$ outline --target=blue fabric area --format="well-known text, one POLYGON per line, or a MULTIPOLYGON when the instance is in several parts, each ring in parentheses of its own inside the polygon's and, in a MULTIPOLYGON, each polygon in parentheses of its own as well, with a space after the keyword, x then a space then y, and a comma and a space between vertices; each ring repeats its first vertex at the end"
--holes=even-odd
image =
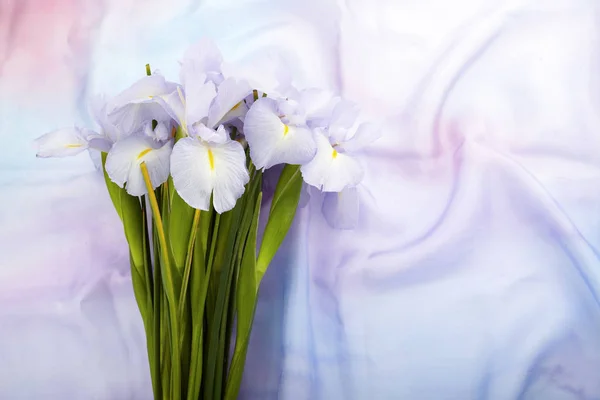
MULTIPOLYGON (((18 28, 2 32, 6 43, 0 81, 0 136, 4 143, 0 169, 0 399, 148 399, 151 392, 142 328, 128 278, 126 243, 100 177, 86 153, 72 159, 35 160, 31 140, 52 128, 90 121, 82 104, 91 92, 117 93, 143 74, 146 62, 177 80, 178 60, 187 46, 204 35, 214 38, 228 60, 258 63, 281 57, 291 69, 298 85, 329 88, 359 103, 369 117, 384 124, 384 135, 362 159, 367 174, 361 190, 361 225, 352 232, 331 231, 321 213, 322 197, 312 195, 264 279, 240 398, 250 400, 419 399, 530 400, 600 399, 600 224, 600 86, 597 5, 594 0, 508 1, 432 1, 358 0, 151 2, 117 0, 101 2, 73 1, 65 22, 78 28, 54 33, 49 44, 56 61, 43 88, 15 89, 10 83, 19 78, 18 28)), ((36 1, 23 1, 20 9, 11 11, 15 24, 32 24, 36 1)))

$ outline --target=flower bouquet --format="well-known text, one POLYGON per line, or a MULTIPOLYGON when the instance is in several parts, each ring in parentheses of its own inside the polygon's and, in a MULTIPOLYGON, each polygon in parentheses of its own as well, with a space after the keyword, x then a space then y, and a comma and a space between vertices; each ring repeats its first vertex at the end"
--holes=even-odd
POLYGON ((220 52, 210 40, 204 40, 187 50, 181 63, 180 83, 169 82, 157 71, 153 73, 147 64, 145 76, 113 98, 95 97, 90 105, 90 111, 100 129, 95 131, 77 127, 55 130, 37 139, 38 157, 61 157, 75 155, 85 150, 99 154, 108 192, 122 223, 129 248, 133 289, 145 329, 154 399, 235 399, 239 392, 261 280, 288 231, 307 185, 325 194, 322 209, 327 221, 334 227, 349 229, 356 223, 358 212, 357 186, 363 177, 363 169, 352 154, 378 137, 378 130, 370 123, 357 123, 357 106, 320 89, 296 89, 284 72, 279 74, 276 89, 267 94, 259 81, 237 75, 223 61, 220 52))

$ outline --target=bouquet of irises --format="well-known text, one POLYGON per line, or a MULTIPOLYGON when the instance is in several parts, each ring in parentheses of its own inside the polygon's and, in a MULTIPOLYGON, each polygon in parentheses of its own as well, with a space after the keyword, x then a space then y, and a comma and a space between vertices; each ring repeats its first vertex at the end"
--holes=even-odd
POLYGON ((129 248, 133 289, 145 329, 154 399, 235 399, 239 392, 261 280, 291 226, 301 198, 309 194, 307 187, 323 194, 322 211, 329 224, 335 228, 352 229, 358 219, 358 195, 356 189, 363 177, 363 169, 353 154, 377 138, 378 130, 373 124, 357 122, 358 107, 326 91, 313 88, 297 90, 285 72, 276 73, 276 86, 271 85, 268 94, 262 82, 223 62, 220 51, 210 40, 204 40, 187 50, 181 63, 180 83, 169 82, 157 71, 153 72, 146 65, 146 75, 123 92, 109 99, 99 95, 90 102, 90 111, 100 129, 96 131, 78 127, 55 130, 37 139, 38 157, 61 157, 75 155, 85 150, 99 154, 108 192, 122 223, 129 248))

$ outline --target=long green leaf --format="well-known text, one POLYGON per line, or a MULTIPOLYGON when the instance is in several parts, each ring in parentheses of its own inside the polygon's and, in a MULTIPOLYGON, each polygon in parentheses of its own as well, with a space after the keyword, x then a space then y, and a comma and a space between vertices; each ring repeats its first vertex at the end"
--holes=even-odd
POLYGON ((296 165, 286 165, 283 169, 278 182, 272 202, 268 221, 266 225, 256 265, 256 282, 259 286, 265 272, 284 239, 293 221, 297 208, 300 197, 302 185, 302 178, 300 172, 300 166, 296 165))
MULTIPOLYGON (((155 371, 157 371, 156 382, 153 382, 154 396, 159 399, 163 398, 163 373, 162 363, 163 357, 161 345, 165 339, 163 326, 162 322, 164 318, 162 311, 164 308, 164 299, 165 297, 162 286, 160 259, 158 252, 158 246, 153 245, 154 255, 153 284, 153 355, 154 357, 153 362, 155 371)), ((153 231, 153 244, 158 243, 156 230, 153 231)))
POLYGON ((201 218, 200 227, 197 237, 197 243, 194 249, 194 257, 193 261, 194 265, 191 278, 192 284, 191 296, 192 320, 193 324, 192 335, 192 350, 190 368, 190 374, 188 386, 188 399, 198 399, 202 389, 203 367, 204 323, 204 319, 209 281, 211 275, 212 264, 209 260, 211 251, 211 236, 210 231, 214 221, 214 227, 211 229, 218 229, 219 219, 219 215, 210 210, 206 216, 201 218))
POLYGON ((244 204, 245 195, 237 203, 233 210, 223 214, 221 218, 227 217, 229 221, 229 230, 222 230, 223 234, 217 235, 217 248, 223 249, 222 259, 213 258, 213 271, 219 267, 218 284, 216 292, 216 297, 214 313, 209 320, 209 326, 208 349, 205 379, 206 384, 204 388, 204 398, 209 399, 220 399, 219 392, 222 386, 222 382, 215 381, 218 376, 218 370, 222 369, 222 363, 218 365, 219 355, 224 349, 224 345, 221 340, 221 333, 222 319, 226 318, 227 300, 226 296, 228 287, 231 281, 232 271, 231 263, 234 243, 244 204))
POLYGON ((182 379, 182 387, 186 388, 188 385, 189 374, 186 372, 189 370, 191 361, 191 342, 193 333, 193 329, 191 321, 191 315, 189 289, 192 266, 193 252, 196 241, 196 237, 201 214, 201 210, 195 210, 190 234, 188 238, 187 251, 185 262, 183 268, 183 276, 180 293, 177 318, 180 324, 182 333, 181 338, 182 379))
POLYGON ((187 204, 179 195, 175 190, 172 195, 171 201, 168 232, 169 234, 169 242, 176 266, 183 274, 186 258, 188 251, 189 238, 192 231, 192 226, 194 218, 194 209, 187 204))
POLYGON ((251 225, 246 243, 244 247, 240 271, 239 273, 236 299, 237 307, 237 332, 234 353, 229 371, 225 395, 225 400, 236 400, 239 393, 250 336, 257 298, 256 267, 256 247, 258 223, 262 197, 262 193, 259 193, 255 206, 251 225))
POLYGON ((107 155, 104 151, 101 155, 103 173, 107 189, 116 211, 122 221, 125 235, 129 247, 132 272, 132 282, 137 303, 145 325, 148 325, 151 312, 148 308, 149 298, 151 295, 148 291, 149 284, 146 279, 146 255, 144 242, 145 236, 143 211, 139 199, 126 193, 126 190, 111 181, 106 171, 105 166, 107 155))

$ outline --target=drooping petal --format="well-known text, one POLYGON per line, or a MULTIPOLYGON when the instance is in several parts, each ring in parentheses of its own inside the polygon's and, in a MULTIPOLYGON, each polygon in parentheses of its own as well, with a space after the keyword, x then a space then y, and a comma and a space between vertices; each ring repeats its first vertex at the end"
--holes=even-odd
POLYGON ((228 78, 219 85, 215 99, 210 108, 208 115, 208 127, 216 127, 219 123, 229 122, 223 118, 232 110, 239 109, 243 106, 243 99, 251 93, 252 89, 246 81, 233 78, 228 78))
POLYGON ((351 187, 336 193, 325 193, 324 200, 322 207, 322 211, 325 219, 332 228, 338 229, 349 230, 353 229, 358 225, 359 209, 359 201, 358 192, 356 187, 351 187))
POLYGON ((88 143, 89 139, 101 136, 94 132, 76 127, 60 129, 47 133, 36 139, 35 143, 38 149, 36 155, 41 158, 56 157, 64 157, 76 155, 88 148, 88 143))
POLYGON ((211 164, 214 168, 214 155, 209 156, 209 147, 205 145, 202 141, 194 137, 187 137, 178 140, 173 149, 171 156, 171 173, 176 191, 185 202, 194 208, 206 211, 210 209, 210 199, 214 184, 215 175, 212 173, 211 164))
POLYGON ((142 162, 146 163, 151 179, 154 188, 163 183, 167 180, 169 173, 169 159, 172 146, 172 141, 168 142, 161 147, 156 148, 156 143, 150 138, 138 136, 130 136, 114 144, 111 150, 108 154, 105 167, 110 179, 120 187, 125 187, 128 193, 135 196, 140 196, 147 193, 140 166, 142 162))
POLYGON ((88 148, 88 152, 94 166, 97 171, 102 171, 102 159, 101 152, 97 150, 90 148, 88 148))
POLYGON ((211 150, 214 158, 214 184, 213 203, 215 209, 219 214, 230 210, 235 206, 236 202, 242 195, 249 180, 249 174, 246 165, 246 156, 243 148, 241 144, 235 141, 228 141, 227 143, 211 146, 211 150))
POLYGON ((142 173, 141 164, 145 163, 153 189, 157 188, 167 180, 170 172, 170 157, 172 150, 172 141, 169 141, 159 148, 152 148, 145 154, 137 158, 130 171, 126 185, 126 189, 129 194, 135 196, 140 196, 148 193, 146 184, 142 173))
POLYGON ((108 153, 112 147, 113 143, 111 140, 105 137, 94 137, 89 140, 88 145, 88 149, 92 150, 91 149, 99 151, 108 153))
POLYGON ((255 102, 246 115, 244 122, 244 133, 250 147, 251 157, 257 168, 269 168, 280 163, 301 164, 308 162, 315 155, 316 147, 312 134, 308 128, 304 127, 285 125, 278 116, 277 104, 273 99, 263 98, 255 102))
POLYGON ((362 180, 364 173, 363 169, 357 161, 348 155, 339 152, 330 145, 329 139, 321 133, 316 133, 315 138, 317 145, 317 153, 311 161, 301 167, 301 171, 305 182, 325 192, 339 192, 345 188, 355 186, 362 180))
POLYGON ((298 204, 298 208, 303 208, 307 206, 310 200, 310 195, 309 188, 310 186, 303 182, 301 190, 298 204))
POLYGON ((240 144, 234 141, 230 141, 221 144, 209 143, 198 138, 188 137, 179 140, 174 147, 171 158, 171 173, 175 188, 183 200, 195 209, 208 210, 210 206, 210 198, 212 192, 214 208, 218 213, 222 213, 233 208, 238 198, 243 194, 245 184, 250 180, 245 164, 246 160, 243 148, 240 144))
POLYGON ((355 133, 352 137, 342 144, 342 146, 346 151, 351 152, 355 152, 367 146, 376 140, 381 137, 382 131, 380 126, 374 123, 369 122, 360 124, 355 133))

